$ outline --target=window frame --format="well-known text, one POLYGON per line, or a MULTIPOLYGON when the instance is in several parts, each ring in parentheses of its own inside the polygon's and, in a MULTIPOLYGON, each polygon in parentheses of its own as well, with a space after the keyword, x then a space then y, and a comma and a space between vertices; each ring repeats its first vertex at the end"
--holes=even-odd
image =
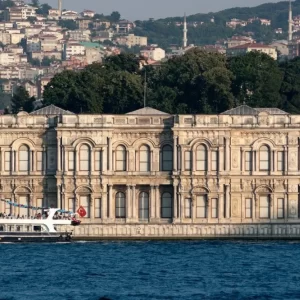
POLYGON ((149 198, 149 194, 146 192, 143 191, 139 193, 139 220, 149 220, 149 205, 150 203, 149 198), (144 197, 145 195, 147 196, 146 198, 144 197), (146 202, 143 201, 147 200, 146 201, 146 202))
POLYGON ((172 218, 173 206, 173 198, 171 193, 169 192, 164 192, 161 196, 161 218, 164 219, 168 219, 172 218), (166 200, 167 201, 170 201, 170 203, 167 203, 169 205, 166 205, 166 200), (170 213, 165 213, 168 212, 170 213))
POLYGON ((161 165, 162 171, 169 171, 169 172, 173 170, 173 147, 170 145, 164 145, 162 148, 161 153, 161 157, 162 157, 161 161, 161 165), (167 148, 169 148, 169 150, 164 150, 167 148), (167 154, 168 152, 168 156, 167 154))
POLYGON ((252 205, 253 207, 252 200, 253 202, 252 198, 245 198, 245 217, 246 219, 250 219, 252 218, 253 210, 252 205))
POLYGON ((285 215, 284 198, 277 198, 277 219, 284 219, 285 217, 285 215), (281 201, 282 207, 279 207, 279 204, 281 201))
POLYGON ((185 198, 184 209, 184 217, 188 219, 191 219, 192 217, 192 199, 190 198, 185 198))
POLYGON ((270 195, 260 195, 259 198, 259 218, 262 219, 270 219, 270 195), (267 200, 267 205, 262 205, 262 203, 261 199, 264 198, 267 200), (262 212, 262 209, 267 209, 267 216, 264 216, 262 212))
POLYGON ((203 144, 201 144, 197 146, 196 151, 196 171, 207 171, 208 152, 207 147, 203 144))
POLYGON ((252 170, 252 162, 253 160, 252 155, 252 151, 245 151, 245 171, 247 171, 251 172, 252 170), (249 157, 246 156, 250 155, 249 156, 249 157))
POLYGON ((127 151, 125 146, 123 145, 119 145, 116 147, 115 154, 115 170, 118 172, 123 172, 127 170, 127 151), (122 159, 119 159, 119 156, 121 153, 122 159), (120 168, 119 169, 119 164, 122 164, 122 167, 120 168))
POLYGON ((24 144, 20 146, 18 150, 18 168, 20 172, 29 172, 30 170, 30 150, 29 146, 28 146, 24 144), (23 154, 27 156, 26 160, 25 158, 24 160, 22 157, 23 154), (25 167, 25 163, 26 165, 25 169, 23 166, 23 163, 25 167), (27 150, 22 150, 22 148, 26 149, 27 150))
POLYGON ((94 159, 95 171, 102 171, 102 152, 101 150, 97 150, 95 151, 94 152, 94 159))
POLYGON ((278 151, 277 154, 277 171, 283 171, 281 172, 285 171, 285 152, 283 151, 278 151))
POLYGON ((260 171, 269 172, 271 169, 271 158, 270 151, 271 153, 269 146, 265 145, 262 145, 259 150, 259 169, 260 171), (261 156, 266 155, 267 155, 267 158, 264 158, 261 156), (267 164, 267 167, 264 167, 263 164, 267 164), (262 151, 262 148, 266 148, 264 149, 262 151))
POLYGON ((150 158, 151 153, 150 148, 149 146, 144 144, 145 145, 141 145, 141 146, 139 149, 139 171, 142 172, 150 172, 151 170, 151 156, 150 158), (147 159, 145 161, 141 160, 143 159, 143 154, 144 154, 146 158, 147 155, 147 159), (146 168, 143 167, 146 166, 146 168))
POLYGON ((191 171, 192 169, 192 151, 188 150, 184 152, 184 170, 187 171, 191 171))
POLYGON ((207 194, 198 194, 200 195, 196 195, 196 218, 204 219, 207 218, 207 194), (199 205, 202 204, 198 202, 199 199, 203 200, 204 205, 199 205))
POLYGON ((91 168, 91 151, 90 146, 86 144, 82 144, 79 149, 79 171, 89 172, 91 168), (85 154, 86 154, 87 154, 87 158, 83 158, 85 154), (85 162, 88 165, 85 167, 83 167, 84 165, 85 162), (85 147, 87 148, 85 150, 81 150, 85 147), (84 152, 85 152, 87 153, 84 154, 84 152))
POLYGON ((217 150, 213 150, 212 152, 211 150, 211 171, 216 171, 217 173, 218 169, 218 152, 217 150))
POLYGON ((126 218, 126 196, 124 192, 123 192, 120 191, 116 193, 115 198, 115 218, 119 219, 124 218, 126 218))

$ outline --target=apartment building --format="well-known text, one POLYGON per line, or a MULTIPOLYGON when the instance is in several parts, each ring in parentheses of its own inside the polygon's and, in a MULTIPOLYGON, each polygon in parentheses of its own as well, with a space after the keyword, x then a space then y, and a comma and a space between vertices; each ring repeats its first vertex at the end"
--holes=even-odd
POLYGON ((272 47, 267 45, 256 43, 253 44, 249 43, 247 44, 246 44, 230 48, 227 49, 226 54, 229 56, 234 56, 241 55, 245 54, 249 52, 255 51, 267 54, 275 60, 277 60, 277 52, 275 47, 272 47))
POLYGON ((64 44, 64 53, 63 55, 64 59, 68 60, 69 59, 73 56, 79 56, 77 55, 84 56, 85 54, 85 47, 79 43, 73 42, 68 42, 64 44))
POLYGON ((141 50, 140 53, 144 58, 148 58, 155 61, 160 61, 165 58, 165 50, 161 49, 162 48, 152 47, 148 47, 146 48, 141 50))

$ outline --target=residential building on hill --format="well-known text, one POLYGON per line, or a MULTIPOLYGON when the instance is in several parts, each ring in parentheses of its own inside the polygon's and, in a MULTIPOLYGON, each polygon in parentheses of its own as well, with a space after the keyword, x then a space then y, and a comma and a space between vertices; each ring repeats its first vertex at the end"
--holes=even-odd
POLYGON ((140 53, 144 58, 148 58, 155 61, 160 61, 165 58, 165 50, 162 49, 157 47, 148 47, 146 48, 141 50, 140 53))
MULTIPOLYGON (((42 108, 30 114, 21 111, 18 115, 0 116, 0 148, 0 192, 3 199, 31 206, 58 207, 75 212, 81 206, 87 211, 83 224, 76 229, 75 234, 106 237, 171 237, 240 236, 246 237, 300 235, 300 209, 299 187, 300 183, 299 146, 299 133, 300 115, 291 115, 276 108, 265 108, 255 109, 244 105, 217 115, 170 115, 148 107, 122 115, 77 115, 53 106, 42 108)), ((30 215, 32 210, 22 207, 10 207, 1 202, 0 211, 16 215, 30 215)))
POLYGON ((249 44, 245 44, 227 49, 226 53, 228 56, 232 56, 243 55, 249 52, 255 51, 267 54, 275 60, 277 60, 277 52, 275 47, 272 47, 267 45, 256 43, 247 43, 249 44))

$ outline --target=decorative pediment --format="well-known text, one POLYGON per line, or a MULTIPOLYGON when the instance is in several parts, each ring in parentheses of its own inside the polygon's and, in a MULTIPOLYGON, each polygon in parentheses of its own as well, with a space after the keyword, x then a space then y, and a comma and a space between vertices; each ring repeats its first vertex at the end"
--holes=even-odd
POLYGON ((268 194, 272 193, 272 189, 269 187, 265 186, 261 186, 257 188, 255 192, 259 194, 268 194))
POLYGON ((76 192, 76 193, 81 194, 90 194, 91 193, 91 189, 88 187, 79 187, 76 192))
POLYGON ((193 194, 201 194, 199 193, 206 194, 210 192, 204 187, 194 187, 193 190, 193 194))

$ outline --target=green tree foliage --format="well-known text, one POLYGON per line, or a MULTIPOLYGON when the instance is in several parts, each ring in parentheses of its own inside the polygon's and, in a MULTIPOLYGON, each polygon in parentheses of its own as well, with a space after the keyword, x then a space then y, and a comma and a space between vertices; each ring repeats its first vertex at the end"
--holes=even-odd
POLYGON ((53 104, 76 113, 111 113, 122 114, 143 107, 144 97, 145 78, 147 78, 146 91, 147 105, 169 113, 177 114, 192 113, 215 114, 245 103, 253 107, 278 107, 290 112, 300 113, 300 58, 289 62, 285 62, 280 65, 266 54, 255 52, 228 59, 223 55, 215 53, 209 53, 196 48, 188 51, 185 55, 173 58, 161 64, 160 68, 147 66, 141 70, 139 66, 140 62, 137 57, 131 54, 123 54, 107 58, 103 64, 95 63, 80 71, 65 71, 56 75, 46 87, 44 94, 44 101, 45 105, 53 104))
POLYGON ((77 30, 79 27, 77 23, 75 22, 77 21, 71 20, 59 20, 58 25, 69 30, 77 30))
POLYGON ((19 86, 16 90, 12 98, 11 103, 12 109, 12 113, 16 114, 22 109, 27 112, 31 112, 33 109, 33 103, 35 100, 35 98, 34 97, 30 97, 28 93, 24 87, 23 86, 19 86))
POLYGON ((119 12, 117 11, 113 11, 110 16, 109 18, 111 22, 117 22, 119 21, 121 16, 119 12))
POLYGON ((300 59, 299 57, 295 59, 284 63, 281 66, 283 74, 283 79, 280 92, 282 96, 282 108, 289 112, 296 113, 300 114, 300 59))
POLYGON ((42 4, 41 4, 36 12, 38 14, 40 14, 46 16, 49 14, 49 10, 53 8, 48 4, 46 3, 42 4))
POLYGON ((39 7, 40 5, 40 4, 39 0, 31 0, 31 5, 35 7, 39 7))
POLYGON ((0 1, 0 10, 4 10, 8 7, 12 7, 16 5, 15 4, 12 0, 3 0, 5 1, 0 1))
POLYGON ((257 52, 251 52, 246 55, 234 57, 229 60, 229 67, 235 77, 232 83, 232 90, 238 105, 244 102, 253 107, 279 107, 281 102, 280 88, 282 80, 282 73, 278 65, 279 64, 266 54, 257 52))

